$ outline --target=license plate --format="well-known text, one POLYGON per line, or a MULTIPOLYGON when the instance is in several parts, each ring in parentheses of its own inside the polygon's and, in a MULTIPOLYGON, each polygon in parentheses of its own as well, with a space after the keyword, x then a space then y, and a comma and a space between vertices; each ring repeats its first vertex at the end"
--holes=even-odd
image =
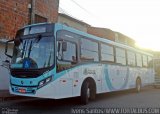
POLYGON ((26 93, 26 89, 22 88, 20 88, 17 90, 21 93, 26 93))

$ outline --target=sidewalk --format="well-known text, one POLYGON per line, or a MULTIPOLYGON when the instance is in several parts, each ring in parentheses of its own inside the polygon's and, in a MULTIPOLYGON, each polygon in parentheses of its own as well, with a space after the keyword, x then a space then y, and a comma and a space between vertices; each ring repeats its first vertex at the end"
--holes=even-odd
POLYGON ((11 95, 8 90, 0 90, 0 97, 1 101, 2 101, 9 99, 13 99, 11 98, 15 97, 15 95, 11 95))
POLYGON ((13 100, 23 99, 23 97, 14 95, 11 95, 8 90, 0 90, 0 101, 4 101, 13 100))
POLYGON ((8 90, 0 90, 0 98, 13 97, 15 97, 15 95, 11 95, 8 90))

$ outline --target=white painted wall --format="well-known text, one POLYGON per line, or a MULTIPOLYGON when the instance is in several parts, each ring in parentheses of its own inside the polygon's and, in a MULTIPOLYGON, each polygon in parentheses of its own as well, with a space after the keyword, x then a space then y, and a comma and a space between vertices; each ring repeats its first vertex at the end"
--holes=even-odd
MULTIPOLYGON (((8 90, 9 88, 9 70, 1 66, 0 67, 0 90, 8 90)), ((6 57, 4 53, 5 49, 5 44, 0 42, 0 65, 3 63, 1 62, 6 60, 7 59, 5 58, 10 59, 6 57)), ((12 49, 9 49, 10 53, 12 49)))

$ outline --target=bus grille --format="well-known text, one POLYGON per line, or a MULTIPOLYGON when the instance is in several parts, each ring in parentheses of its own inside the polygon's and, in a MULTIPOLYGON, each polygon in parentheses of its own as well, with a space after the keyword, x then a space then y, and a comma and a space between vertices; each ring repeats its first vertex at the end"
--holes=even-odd
POLYGON ((35 78, 43 74, 42 72, 34 71, 23 71, 13 70, 12 69, 11 74, 13 77, 22 78, 35 78))

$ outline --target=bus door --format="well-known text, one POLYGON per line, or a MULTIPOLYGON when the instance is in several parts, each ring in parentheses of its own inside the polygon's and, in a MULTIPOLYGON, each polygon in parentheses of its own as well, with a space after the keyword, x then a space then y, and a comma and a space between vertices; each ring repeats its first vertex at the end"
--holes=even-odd
POLYGON ((57 71, 58 75, 59 73, 63 75, 59 81, 59 86, 57 87, 61 90, 58 91, 59 95, 66 97, 71 97, 73 94, 73 79, 74 69, 76 69, 77 59, 77 44, 74 40, 70 40, 70 38, 66 38, 66 40, 63 36, 63 39, 59 38, 57 42, 57 71))
POLYGON ((71 79, 67 70, 65 71, 63 71, 65 72, 61 74, 63 75, 61 79, 60 77, 60 79, 57 86, 57 93, 58 97, 63 98, 67 97, 71 97, 72 95, 72 81, 73 83, 72 77, 71 79))

